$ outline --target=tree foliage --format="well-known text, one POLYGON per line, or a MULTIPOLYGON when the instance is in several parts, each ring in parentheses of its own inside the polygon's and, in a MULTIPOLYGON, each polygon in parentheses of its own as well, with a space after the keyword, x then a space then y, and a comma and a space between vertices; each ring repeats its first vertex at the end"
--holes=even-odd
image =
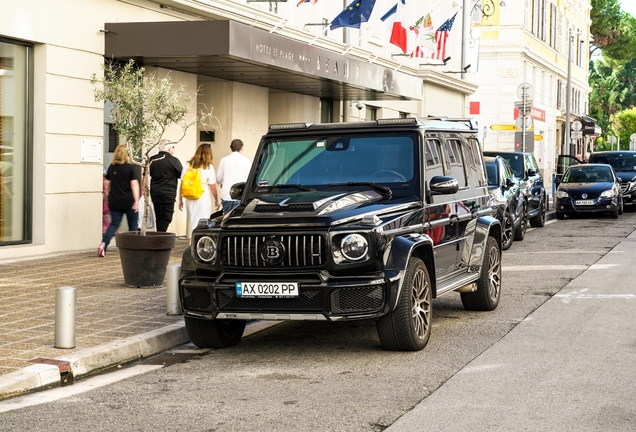
POLYGON ((621 145, 621 149, 629 149, 630 136, 636 132, 636 108, 630 108, 621 111, 612 116, 612 121, 616 133, 620 140, 621 145))
POLYGON ((592 35, 592 42, 590 46, 590 56, 597 50, 601 50, 604 57, 624 62, 632 59, 636 50, 636 19, 628 13, 622 11, 619 0, 591 0, 591 4, 592 8, 590 14, 591 22, 590 31, 592 35))
MULTIPOLYGON (((217 119, 209 112, 200 111, 198 115, 190 115, 190 106, 196 99, 199 89, 193 93, 188 92, 184 84, 174 88, 169 75, 162 79, 157 79, 156 72, 147 74, 143 67, 138 67, 132 58, 128 63, 122 66, 114 62, 107 62, 103 68, 103 79, 98 78, 97 73, 91 76, 95 101, 109 101, 113 104, 110 114, 114 130, 124 139, 133 164, 143 167, 145 174, 149 172, 151 152, 158 146, 168 127, 176 125, 181 128, 182 134, 177 142, 183 139, 189 127, 198 122, 214 128, 209 122, 217 119)), ((145 236, 149 211, 150 199, 145 199, 144 204, 144 219, 141 224, 141 234, 145 236)), ((146 180, 144 195, 149 196, 150 182, 146 180)))

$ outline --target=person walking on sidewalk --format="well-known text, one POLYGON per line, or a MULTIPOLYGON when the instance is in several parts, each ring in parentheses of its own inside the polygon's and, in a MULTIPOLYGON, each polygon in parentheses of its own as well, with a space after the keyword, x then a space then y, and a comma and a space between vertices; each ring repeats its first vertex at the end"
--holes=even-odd
POLYGON ((175 201, 177 196, 177 192, 178 182, 183 169, 181 162, 173 155, 176 143, 165 140, 160 141, 159 153, 150 158, 150 169, 149 169, 151 181, 150 188, 150 194, 155 212, 156 224, 156 230, 159 232, 166 232, 173 218, 175 201))
POLYGON ((105 178, 105 185, 111 217, 111 221, 109 226, 103 236, 97 251, 98 256, 104 257, 108 246, 112 238, 119 227, 124 214, 126 215, 128 226, 130 231, 138 231, 138 205, 140 197, 140 187, 137 172, 137 167, 131 163, 126 145, 122 144, 116 147, 114 154, 113 160, 106 173, 105 178))
POLYGON ((230 192, 232 186, 237 183, 246 181, 251 167, 251 161, 242 154, 244 145, 241 139, 233 139, 230 146, 232 153, 222 158, 219 164, 216 176, 217 183, 221 185, 221 197, 224 214, 228 213, 239 205, 240 201, 232 199, 230 192))
POLYGON ((181 197, 181 189, 179 189, 178 200, 178 207, 182 212, 184 205, 184 200, 190 226, 190 230, 196 228, 199 220, 205 218, 209 218, 213 210, 212 203, 212 198, 214 201, 214 210, 220 206, 220 200, 216 185, 216 177, 214 168, 212 164, 212 153, 210 144, 201 144, 197 149, 194 156, 189 160, 182 171, 181 177, 182 185, 185 174, 191 167, 195 170, 199 170, 200 179, 203 187, 203 194, 197 199, 189 199, 181 197))

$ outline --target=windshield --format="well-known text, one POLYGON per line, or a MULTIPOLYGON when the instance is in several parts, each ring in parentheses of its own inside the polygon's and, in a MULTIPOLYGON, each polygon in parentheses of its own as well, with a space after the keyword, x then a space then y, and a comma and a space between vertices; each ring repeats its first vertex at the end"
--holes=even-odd
POLYGON ((592 154, 589 159, 589 163, 597 163, 608 164, 612 166, 616 172, 621 172, 636 171, 636 153, 628 153, 606 154, 600 154, 592 154))
POLYGON ((606 182, 610 182, 614 181, 609 166, 591 167, 578 167, 578 166, 569 169, 565 174, 562 181, 564 183, 583 183, 606 182))
POLYGON ((515 177, 522 179, 524 178, 524 159, 523 155, 515 154, 498 154, 508 162, 512 170, 515 177))
POLYGON ((411 188, 417 185, 416 164, 418 159, 417 146, 417 137, 413 135, 374 135, 372 136, 331 136, 312 138, 268 141, 263 150, 256 178, 256 187, 264 187, 291 184, 319 189, 323 186, 353 182, 369 182, 387 185, 392 189, 411 188))

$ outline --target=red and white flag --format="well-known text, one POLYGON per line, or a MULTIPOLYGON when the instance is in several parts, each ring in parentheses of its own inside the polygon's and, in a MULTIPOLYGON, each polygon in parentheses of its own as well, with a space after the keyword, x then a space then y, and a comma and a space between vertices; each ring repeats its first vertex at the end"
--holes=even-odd
POLYGON ((435 36, 435 32, 430 14, 428 14, 419 18, 409 30, 415 32, 415 48, 411 53, 411 57, 424 58, 430 58, 436 52, 435 36))
POLYGON ((318 0, 300 0, 297 4, 297 6, 301 6, 299 5, 306 3, 316 4, 318 0))
POLYGON ((401 49, 403 53, 407 53, 407 47, 406 8, 406 0, 399 0, 385 15, 381 17, 381 20, 387 24, 391 29, 390 43, 394 44, 401 49))

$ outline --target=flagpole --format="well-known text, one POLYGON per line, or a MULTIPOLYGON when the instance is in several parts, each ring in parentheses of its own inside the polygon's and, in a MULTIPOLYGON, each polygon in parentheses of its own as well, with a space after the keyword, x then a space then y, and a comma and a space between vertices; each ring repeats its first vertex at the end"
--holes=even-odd
POLYGON ((370 58, 369 63, 371 63, 375 62, 376 59, 384 54, 387 50, 391 48, 392 47, 388 46, 386 48, 377 55, 371 59, 370 58))
POLYGON ((289 20, 292 16, 294 13, 295 9, 297 9, 298 5, 296 8, 292 8, 290 12, 287 16, 282 18, 269 32, 269 33, 273 33, 280 25, 282 31, 283 27, 281 24, 285 21, 289 21, 289 20))
MULTIPOLYGON (((357 41, 355 41, 356 44, 360 42, 361 39, 377 25, 377 24, 382 21, 378 21, 376 22, 364 32, 361 34, 357 41)), ((348 48, 343 52, 342 51, 342 55, 344 55, 346 54, 353 48, 354 44, 350 44, 348 48)))
POLYGON ((324 30, 313 39, 312 40, 308 45, 312 46, 314 42, 320 37, 326 35, 326 33, 329 29, 329 26, 326 26, 324 30))

